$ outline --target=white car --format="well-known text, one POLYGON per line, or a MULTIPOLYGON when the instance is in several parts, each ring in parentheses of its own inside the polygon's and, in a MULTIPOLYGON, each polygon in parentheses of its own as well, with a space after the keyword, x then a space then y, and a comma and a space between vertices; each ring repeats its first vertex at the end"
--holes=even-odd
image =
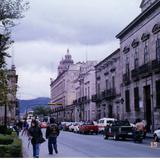
POLYGON ((103 118, 99 120, 98 119, 98 124, 97 124, 99 132, 102 133, 104 132, 105 127, 111 123, 112 122, 117 120, 113 118, 103 118))
POLYGON ((78 125, 76 124, 78 123, 74 122, 69 126, 69 131, 72 132, 74 131, 74 126, 78 125))
POLYGON ((79 126, 84 124, 84 122, 78 122, 75 126, 74 124, 73 131, 73 132, 78 133, 79 133, 79 126))
POLYGON ((157 142, 159 142, 160 138, 160 129, 156 130, 154 132, 154 140, 157 142))

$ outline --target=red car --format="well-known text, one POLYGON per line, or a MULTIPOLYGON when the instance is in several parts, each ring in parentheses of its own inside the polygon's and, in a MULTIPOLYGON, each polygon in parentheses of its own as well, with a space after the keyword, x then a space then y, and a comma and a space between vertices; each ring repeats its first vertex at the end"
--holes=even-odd
POLYGON ((97 126, 92 123, 84 123, 84 124, 79 126, 79 133, 85 134, 89 134, 91 133, 94 134, 92 133, 98 134, 98 126, 97 126))
POLYGON ((43 128, 47 128, 47 123, 45 122, 41 122, 40 127, 43 128))

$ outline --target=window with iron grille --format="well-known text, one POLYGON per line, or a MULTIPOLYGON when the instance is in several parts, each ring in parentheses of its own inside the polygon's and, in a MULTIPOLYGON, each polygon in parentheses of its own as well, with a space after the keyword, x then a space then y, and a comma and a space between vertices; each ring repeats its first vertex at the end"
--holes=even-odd
POLYGON ((131 111, 130 106, 130 94, 129 90, 126 90, 125 93, 125 102, 126 108, 126 112, 130 112, 131 111))
POLYGON ((116 88, 115 87, 115 77, 113 75, 112 80, 112 89, 116 88))
POLYGON ((156 57, 159 62, 160 62, 160 38, 158 38, 156 42, 156 57))
POLYGON ((144 53, 144 64, 147 64, 149 61, 149 55, 148 46, 149 45, 145 44, 144 53))
POLYGON ((160 80, 156 81, 156 100, 157 108, 160 108, 160 80))
POLYGON ((137 87, 135 88, 134 89, 134 101, 135 111, 139 111, 140 110, 139 103, 139 88, 137 87))
POLYGON ((139 59, 138 48, 135 48, 135 51, 134 64, 136 70, 139 66, 139 59))
POLYGON ((129 77, 130 70, 129 67, 129 59, 130 58, 126 57, 126 73, 129 77))
POLYGON ((106 83, 106 90, 110 89, 109 88, 109 84, 107 83, 109 83, 107 78, 106 83))

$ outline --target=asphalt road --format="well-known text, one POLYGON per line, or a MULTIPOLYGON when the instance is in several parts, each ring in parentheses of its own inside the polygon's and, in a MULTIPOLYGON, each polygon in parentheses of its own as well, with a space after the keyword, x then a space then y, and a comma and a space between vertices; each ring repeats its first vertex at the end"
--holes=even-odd
MULTIPOLYGON (((152 158, 150 157, 156 158, 160 158, 160 145, 156 148, 151 148, 150 143, 151 139, 143 140, 145 141, 141 144, 135 143, 134 142, 130 140, 124 141, 115 141, 111 139, 107 140, 104 140, 102 135, 83 135, 61 131, 60 135, 58 138, 58 149, 59 153, 57 154, 49 155, 48 152, 47 141, 41 145, 40 150, 40 157, 43 158, 55 158, 53 157, 60 158, 68 158, 72 157, 77 158, 86 158, 90 157, 101 158, 152 158)), ((28 141, 26 136, 22 137, 23 144, 24 158, 28 158, 32 157, 32 146, 30 145, 28 149, 28 141)))

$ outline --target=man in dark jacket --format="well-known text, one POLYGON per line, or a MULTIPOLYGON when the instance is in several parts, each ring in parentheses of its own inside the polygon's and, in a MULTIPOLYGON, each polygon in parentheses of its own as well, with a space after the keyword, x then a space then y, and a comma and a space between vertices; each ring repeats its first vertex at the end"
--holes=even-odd
POLYGON ((38 127, 38 123, 34 120, 32 120, 31 125, 31 126, 28 131, 28 135, 30 140, 31 138, 31 142, 33 147, 33 157, 35 158, 39 158, 40 144, 40 140, 42 136, 43 138, 43 135, 41 130, 39 126, 38 127))
POLYGON ((56 155, 58 153, 57 146, 57 136, 59 136, 59 129, 56 123, 55 122, 54 118, 51 118, 50 120, 50 124, 48 126, 46 130, 46 137, 48 140, 48 146, 49 154, 53 154, 53 148, 54 148, 56 155))

